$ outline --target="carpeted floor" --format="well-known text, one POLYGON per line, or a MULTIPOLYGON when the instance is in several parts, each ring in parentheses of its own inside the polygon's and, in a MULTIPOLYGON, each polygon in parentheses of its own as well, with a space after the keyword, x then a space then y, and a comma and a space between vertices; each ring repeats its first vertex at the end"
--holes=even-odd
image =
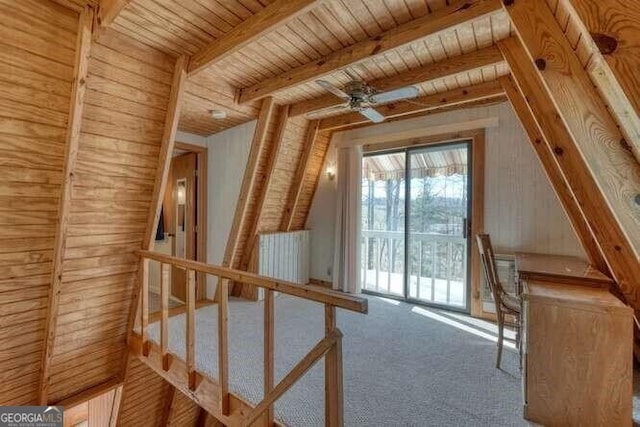
MULTIPOLYGON (((505 349, 502 370, 495 369, 496 343, 493 325, 462 316, 369 296, 369 316, 339 310, 338 323, 344 334, 344 378, 345 426, 505 426, 529 425, 522 419, 520 374, 517 365, 517 355, 514 350, 505 349)), ((263 354, 262 303, 234 301, 230 305, 230 387, 256 404, 262 397, 262 366, 263 354)), ((280 294, 276 300, 276 381, 282 378, 323 335, 323 306, 280 294)), ((290 426, 324 426, 324 387, 323 364, 319 363, 276 403, 276 416, 290 426)), ((197 368, 215 378, 217 374, 216 332, 217 305, 200 308, 196 315, 196 344, 197 368)), ((170 350, 184 359, 185 319, 183 315, 170 318, 170 350)), ((157 323, 150 326, 150 337, 158 341, 159 327, 157 323)))

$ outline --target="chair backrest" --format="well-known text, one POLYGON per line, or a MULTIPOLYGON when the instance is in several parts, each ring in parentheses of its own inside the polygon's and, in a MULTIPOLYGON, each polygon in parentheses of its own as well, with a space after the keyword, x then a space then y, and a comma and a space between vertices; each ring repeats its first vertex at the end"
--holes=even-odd
POLYGON ((491 290, 496 305, 496 309, 499 309, 501 304, 502 296, 504 292, 498 276, 494 252, 491 244, 490 235, 481 233, 477 235, 477 241, 481 259, 485 273, 485 277, 491 290))

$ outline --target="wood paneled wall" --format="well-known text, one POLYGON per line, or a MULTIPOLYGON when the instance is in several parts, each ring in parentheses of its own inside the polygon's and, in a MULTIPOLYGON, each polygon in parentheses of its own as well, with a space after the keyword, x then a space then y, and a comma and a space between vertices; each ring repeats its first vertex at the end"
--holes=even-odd
POLYGON ((172 386, 150 368, 136 358, 132 356, 127 376, 125 380, 117 425, 137 427, 142 426, 160 426, 165 415, 165 404, 174 392, 172 386))
POLYGON ((293 181, 298 163, 302 153, 308 122, 304 117, 288 118, 282 137, 266 192, 262 211, 259 217, 257 232, 263 232, 278 231, 284 214, 284 209, 292 185, 297 185, 293 181))
POLYGON ((293 214, 292 230, 300 230, 305 228, 306 222, 314 195, 319 182, 320 175, 324 172, 323 166, 328 152, 331 136, 331 132, 319 132, 314 145, 302 183, 295 185, 301 185, 300 197, 296 208, 293 214))
POLYGON ((196 403, 180 391, 176 389, 174 393, 167 425, 170 426, 182 427, 187 426, 195 426, 198 421, 201 409, 196 403))
MULTIPOLYGON (((270 154, 272 153, 275 142, 275 136, 277 132, 277 124, 284 113, 284 109, 276 107, 273 115, 273 119, 268 123, 267 132, 264 142, 257 155, 255 177, 252 194, 240 194, 240 197, 247 197, 246 209, 244 213, 236 211, 235 216, 244 215, 249 219, 254 218, 258 215, 259 205, 259 196, 262 192, 267 191, 266 184, 266 178, 270 154)), ((234 254, 229 254, 233 262, 229 264, 230 267, 235 268, 239 267, 241 262, 246 244, 250 239, 252 224, 251 220, 245 220, 238 231, 238 235, 237 239, 236 250, 234 254)), ((225 253, 225 263, 227 260, 227 253, 225 253)), ((253 146, 250 150, 256 150, 253 146)))
POLYGON ((75 57, 75 45, 78 22, 78 14, 47 0, 27 0, 21 1, 1 0, 0 5, 0 161, 0 226, 2 230, 2 242, 0 246, 0 390, 0 405, 23 405, 36 403, 39 383, 48 295, 51 279, 53 250, 64 159, 66 135, 75 57))
POLYGON ((128 316, 139 261, 134 251, 141 247, 151 200, 173 71, 174 60, 159 52, 112 31, 106 31, 97 37, 92 46, 77 163, 75 170, 67 238, 64 256, 60 301, 49 383, 49 402, 55 402, 83 390, 118 377, 122 372, 128 316))

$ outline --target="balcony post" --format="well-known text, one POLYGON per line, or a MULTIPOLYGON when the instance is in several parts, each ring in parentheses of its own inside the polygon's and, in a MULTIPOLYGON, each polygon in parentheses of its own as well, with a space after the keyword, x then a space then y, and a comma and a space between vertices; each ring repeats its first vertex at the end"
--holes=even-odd
MULTIPOLYGON (((332 427, 336 427, 343 426, 343 376, 342 353, 342 337, 340 333, 335 343, 325 356, 325 425, 332 427)), ((325 304, 325 337, 329 337, 337 329, 336 320, 336 307, 328 304, 325 304)))

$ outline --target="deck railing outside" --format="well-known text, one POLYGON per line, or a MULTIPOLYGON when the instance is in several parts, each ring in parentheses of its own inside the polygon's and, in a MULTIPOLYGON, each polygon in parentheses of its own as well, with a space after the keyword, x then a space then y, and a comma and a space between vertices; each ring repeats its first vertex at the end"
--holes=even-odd
POLYGON ((342 361, 342 334, 336 323, 336 307, 367 314, 367 300, 346 294, 311 285, 301 285, 269 278, 246 272, 173 257, 147 251, 140 251, 141 261, 141 284, 139 297, 140 330, 143 356, 149 356, 151 345, 148 338, 149 309, 148 296, 149 286, 148 275, 150 259, 159 262, 161 269, 161 284, 160 351, 162 359, 162 370, 169 371, 172 357, 168 348, 169 288, 169 276, 171 266, 186 270, 187 283, 186 316, 186 380, 191 391, 198 387, 195 360, 195 324, 196 272, 218 277, 218 375, 217 379, 220 399, 220 412, 226 416, 230 413, 228 326, 228 291, 229 281, 265 288, 264 312, 264 399, 241 418, 238 425, 249 426, 261 417, 269 427, 274 424, 273 404, 324 356, 325 358, 325 402, 326 426, 343 426, 342 361), (275 327, 274 316, 275 310, 274 291, 325 304, 325 335, 278 384, 274 385, 274 347, 275 327))
MULTIPOLYGON (((456 305, 465 305, 466 292, 464 292, 464 285, 467 260, 466 251, 466 239, 460 235, 452 235, 433 233, 416 233, 410 233, 408 272, 409 278, 409 297, 420 300, 456 305)), ((362 289, 377 292, 398 295, 404 295, 405 243, 405 232, 399 231, 362 230, 362 250, 361 254, 362 280, 362 289)))

